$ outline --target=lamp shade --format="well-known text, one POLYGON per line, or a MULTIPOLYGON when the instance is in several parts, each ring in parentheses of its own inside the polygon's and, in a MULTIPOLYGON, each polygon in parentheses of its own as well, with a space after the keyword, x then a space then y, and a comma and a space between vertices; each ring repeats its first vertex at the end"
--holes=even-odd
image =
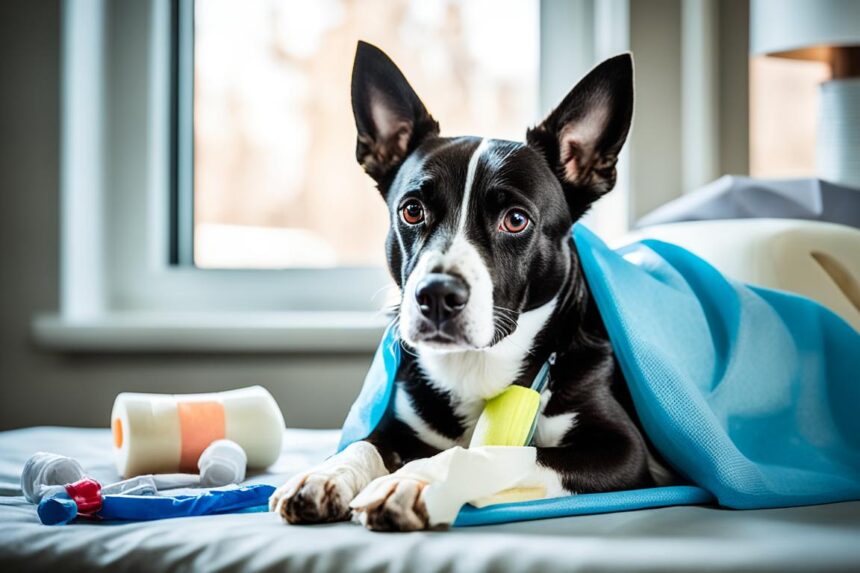
POLYGON ((750 16, 750 50, 752 55, 770 55, 819 59, 827 59, 826 52, 817 52, 808 48, 860 46, 860 1, 854 0, 752 0, 750 16))

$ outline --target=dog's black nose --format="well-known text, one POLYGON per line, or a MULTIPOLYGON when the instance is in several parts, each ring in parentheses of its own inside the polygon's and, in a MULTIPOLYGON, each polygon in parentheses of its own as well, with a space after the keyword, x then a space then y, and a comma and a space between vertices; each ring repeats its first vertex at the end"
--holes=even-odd
POLYGON ((429 319, 438 327, 462 311, 468 301, 469 291, 467 284, 461 279, 452 275, 437 273, 430 273, 418 283, 415 293, 416 300, 423 316, 429 319))

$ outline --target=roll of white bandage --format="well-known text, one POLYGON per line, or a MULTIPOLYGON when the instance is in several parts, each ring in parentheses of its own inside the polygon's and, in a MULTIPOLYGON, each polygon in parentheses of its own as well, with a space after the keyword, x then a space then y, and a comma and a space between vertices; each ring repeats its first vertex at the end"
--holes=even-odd
POLYGON ((263 468, 272 464, 280 453, 284 421, 280 410, 270 392, 259 386, 218 393, 179 395, 121 393, 116 398, 111 417, 117 468, 120 474, 126 477, 152 473, 194 472, 201 454, 213 442, 225 438, 236 442, 247 456, 248 467, 263 468))

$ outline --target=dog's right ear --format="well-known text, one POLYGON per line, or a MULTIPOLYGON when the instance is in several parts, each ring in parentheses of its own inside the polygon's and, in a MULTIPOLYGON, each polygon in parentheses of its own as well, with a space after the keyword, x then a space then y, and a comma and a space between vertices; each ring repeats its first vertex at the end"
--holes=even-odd
POLYGON ((360 40, 357 47, 352 76, 352 104, 358 133, 356 151, 356 158, 366 172, 382 186, 409 153, 428 137, 439 135, 439 125, 428 112, 402 73, 388 56, 378 48, 360 40))

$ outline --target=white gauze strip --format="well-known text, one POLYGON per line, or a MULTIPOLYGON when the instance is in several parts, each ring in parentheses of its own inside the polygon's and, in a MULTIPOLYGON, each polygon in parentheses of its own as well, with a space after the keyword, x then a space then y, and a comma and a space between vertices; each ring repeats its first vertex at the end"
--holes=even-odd
POLYGON ((428 483, 422 493, 431 526, 452 523, 463 505, 472 501, 485 499, 510 488, 516 487, 545 486, 537 473, 536 449, 532 447, 484 446, 467 449, 456 447, 444 451, 430 458, 416 460, 407 464, 393 474, 378 478, 366 487, 352 502, 353 507, 373 506, 379 497, 384 498, 398 479, 409 478, 428 483))

